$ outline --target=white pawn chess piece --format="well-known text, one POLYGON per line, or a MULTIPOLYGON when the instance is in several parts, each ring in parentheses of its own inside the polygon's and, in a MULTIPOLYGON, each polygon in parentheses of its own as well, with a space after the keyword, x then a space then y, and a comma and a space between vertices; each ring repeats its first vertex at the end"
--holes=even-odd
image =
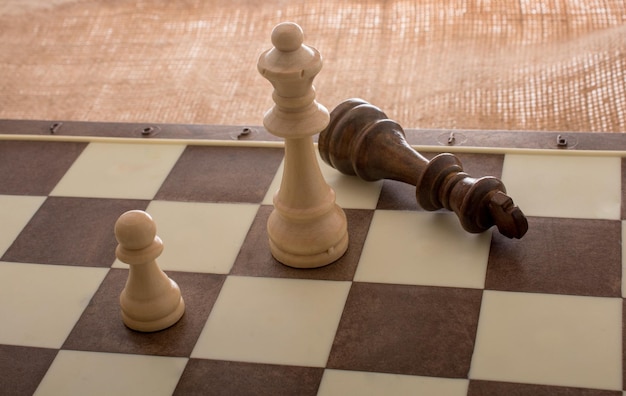
POLYGON ((303 44, 303 31, 296 23, 285 22, 276 26, 271 35, 273 47, 260 56, 257 66, 259 73, 271 82, 274 88, 272 97, 276 105, 265 114, 263 122, 269 133, 285 138, 285 150, 284 169, 279 190, 274 197, 274 208, 267 225, 272 255, 279 261, 289 266, 300 268, 316 268, 332 263, 344 254, 348 245, 347 220, 343 211, 335 202, 335 193, 326 183, 321 173, 315 152, 312 136, 322 131, 329 122, 329 111, 316 101, 313 80, 322 68, 322 60, 318 51, 303 44))
POLYGON ((120 303, 123 322, 131 329, 144 332, 158 331, 169 327, 176 323, 182 316, 186 308, 178 285, 172 280, 157 266, 156 259, 163 251, 163 244, 161 240, 156 234, 156 224, 148 213, 138 210, 132 210, 121 215, 115 225, 115 235, 119 244, 116 250, 117 258, 130 266, 127 282, 120 296, 120 303))

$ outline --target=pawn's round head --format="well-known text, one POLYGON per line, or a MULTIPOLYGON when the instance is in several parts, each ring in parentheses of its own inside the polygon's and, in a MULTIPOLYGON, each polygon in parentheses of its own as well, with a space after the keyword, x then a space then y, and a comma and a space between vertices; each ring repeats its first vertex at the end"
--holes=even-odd
POLYGON ((154 241, 156 234, 156 224, 149 214, 140 210, 131 210, 121 215, 116 222, 114 229, 115 236, 119 244, 126 249, 133 250, 141 249, 149 246, 154 241))
POLYGON ((284 22, 277 25, 273 30, 271 36, 271 40, 274 47, 280 51, 285 52, 291 52, 300 48, 304 39, 304 35, 300 26, 292 22, 284 22))

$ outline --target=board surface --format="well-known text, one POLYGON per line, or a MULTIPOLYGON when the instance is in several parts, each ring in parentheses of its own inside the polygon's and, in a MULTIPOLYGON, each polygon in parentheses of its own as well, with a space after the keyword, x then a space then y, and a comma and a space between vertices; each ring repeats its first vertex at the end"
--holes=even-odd
MULTIPOLYGON (((621 395, 624 388, 624 308, 622 275, 624 152, 600 150, 463 150, 457 154, 471 176, 501 176, 509 194, 529 218, 529 230, 522 240, 508 240, 494 229, 481 234, 467 234, 449 211, 425 212, 416 206, 413 187, 392 181, 364 182, 320 165, 348 218, 350 244, 346 255, 328 267, 301 271, 280 265, 270 256, 265 227, 281 177, 283 152, 279 143, 170 139, 141 140, 118 138, 39 138, 4 128, 0 135, 0 277, 0 388, 7 394, 165 394, 345 395, 350 394, 543 395, 621 395), (153 216, 166 249, 156 262, 179 284, 187 307, 181 322, 164 331, 147 334, 128 330, 121 321, 118 299, 128 274, 128 266, 115 260, 113 226, 118 216, 130 209, 144 209, 153 216)), ((92 136, 94 125, 70 126, 92 136)), ((433 157, 437 149, 423 153, 433 157)))

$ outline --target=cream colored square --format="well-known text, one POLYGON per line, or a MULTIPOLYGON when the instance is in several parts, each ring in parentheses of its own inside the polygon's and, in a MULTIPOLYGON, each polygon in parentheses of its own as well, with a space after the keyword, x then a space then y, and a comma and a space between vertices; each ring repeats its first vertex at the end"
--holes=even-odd
POLYGON ((594 157, 578 155, 529 155, 507 154, 504 161, 502 179, 506 186, 507 192, 527 216, 534 216, 603 219, 620 219, 621 201, 621 159, 617 157, 594 157))
POLYGON ((364 396, 387 395, 428 395, 465 396, 467 393, 469 381, 464 379, 439 378, 368 372, 333 370, 328 369, 324 372, 317 396, 334 396, 355 395, 364 396))
POLYGON ((483 296, 475 346, 470 372, 470 379, 477 379, 526 383, 539 383, 549 385, 618 390, 622 390, 622 300, 618 298, 608 298, 493 291, 485 291, 483 296))
POLYGON ((187 362, 188 358, 181 358, 92 352, 61 350, 56 357, 34 394, 38 396, 51 395, 110 395, 123 396, 149 395, 153 396, 174 394, 173 393, 187 362))
MULTIPOLYGON (((257 212, 260 205, 248 204, 202 203, 162 201, 152 201, 146 210, 153 218, 156 223, 158 236, 162 239, 164 246, 163 254, 156 259, 160 269, 167 270, 212 273, 228 274, 235 260, 257 212)), ((117 259, 113 267, 124 268, 129 268, 117 259)))
POLYGON ((183 144, 146 144, 124 143, 95 143, 89 144, 69 169, 51 193, 54 196, 142 199, 152 199, 156 193, 185 148, 183 144))
POLYGON ((316 367, 324 367, 327 361, 335 334, 350 286, 350 282, 244 277, 230 276, 226 281, 201 334, 191 356, 195 358, 203 358, 316 367))
MULTIPOLYGON (((323 162, 316 148, 316 155, 321 172, 327 184, 335 191, 336 197, 336 202, 341 208, 350 209, 375 209, 377 204, 381 189, 384 181, 368 182, 364 181, 355 176, 345 175, 323 162)), ((276 173, 263 201, 264 205, 272 205, 274 195, 278 190, 281 183, 284 165, 284 159, 276 173)))
POLYGON ((37 196, 18 196, 0 195, 0 226, 3 230, 0 233, 0 257, 2 256, 39 208, 46 198, 37 196))
POLYGON ((354 281, 473 288, 483 288, 484 286, 491 236, 490 230, 481 234, 470 234, 463 230, 456 216, 450 213, 434 213, 430 212, 378 210, 374 214, 355 276, 354 281))
POLYGON ((0 344, 9 344, 53 348, 60 348, 104 278, 109 269, 4 262, 0 262, 0 316, 2 320, 2 329, 0 333, 0 344))

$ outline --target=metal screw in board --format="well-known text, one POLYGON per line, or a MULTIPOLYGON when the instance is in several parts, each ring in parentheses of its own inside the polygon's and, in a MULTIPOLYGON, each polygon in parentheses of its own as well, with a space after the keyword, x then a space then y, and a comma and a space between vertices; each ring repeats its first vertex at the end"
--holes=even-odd
POLYGON ((63 124, 62 122, 56 122, 52 124, 49 129, 50 133, 51 134, 55 134, 63 124))
POLYGON ((257 129, 250 127, 243 127, 242 129, 235 131, 231 132, 229 135, 232 139, 237 140, 249 140, 254 138, 257 133, 257 129))

